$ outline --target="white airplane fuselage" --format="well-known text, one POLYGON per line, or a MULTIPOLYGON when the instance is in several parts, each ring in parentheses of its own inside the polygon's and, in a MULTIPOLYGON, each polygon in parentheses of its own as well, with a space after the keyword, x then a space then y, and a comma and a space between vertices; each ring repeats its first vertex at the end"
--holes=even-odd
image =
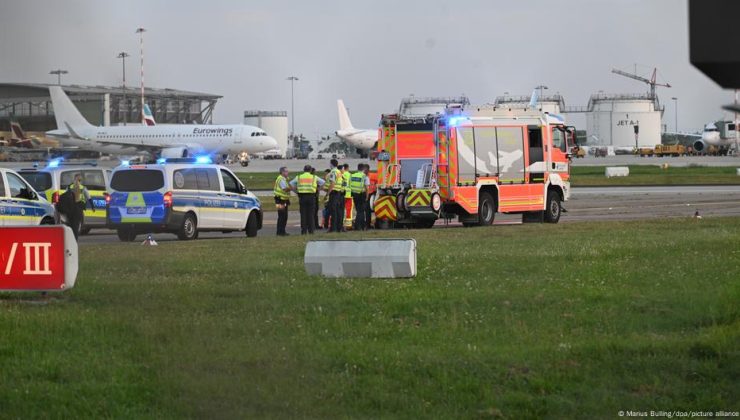
POLYGON ((58 139, 65 145, 105 153, 135 153, 143 149, 166 148, 188 145, 199 152, 219 154, 230 154, 243 152, 256 153, 276 148, 277 143, 258 128, 244 125, 189 125, 163 124, 165 125, 147 126, 140 125, 76 128, 73 136, 66 130, 54 130, 46 133, 50 136, 58 139))
POLYGON ((378 139, 378 130, 345 129, 336 131, 336 135, 353 147, 363 150, 369 150, 374 146, 378 139))

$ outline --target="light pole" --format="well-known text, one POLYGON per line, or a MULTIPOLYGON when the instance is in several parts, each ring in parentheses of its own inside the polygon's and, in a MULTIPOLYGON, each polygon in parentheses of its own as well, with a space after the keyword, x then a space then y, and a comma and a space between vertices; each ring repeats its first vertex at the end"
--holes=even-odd
POLYGON ((285 79, 291 82, 291 140, 292 138, 295 142, 295 136, 294 113, 294 82, 299 80, 299 78, 294 76, 289 77, 285 79))
POLYGON ((123 80, 122 84, 123 98, 123 112, 124 110, 123 123, 125 127, 127 120, 127 113, 128 111, 126 93, 126 82, 125 61, 126 57, 129 57, 129 54, 125 52, 120 52, 116 57, 122 59, 122 72, 123 80))
POLYGON ((675 97, 670 98, 674 101, 675 123, 675 128, 677 134, 678 132, 678 120, 677 103, 678 99, 679 98, 675 97))
POLYGON ((61 75, 64 74, 68 74, 68 72, 67 70, 57 69, 58 70, 54 70, 50 71, 49 75, 57 75, 58 79, 58 85, 61 85, 61 75))
POLYGON ((141 73, 140 77, 141 81, 141 122, 145 125, 144 104, 145 106, 144 89, 144 46, 143 35, 146 30, 140 26, 136 31, 140 36, 140 63, 141 73))
POLYGON ((543 96, 543 90, 549 89, 548 88, 548 87, 544 85, 540 85, 535 88, 539 90, 539 95, 540 101, 543 96))

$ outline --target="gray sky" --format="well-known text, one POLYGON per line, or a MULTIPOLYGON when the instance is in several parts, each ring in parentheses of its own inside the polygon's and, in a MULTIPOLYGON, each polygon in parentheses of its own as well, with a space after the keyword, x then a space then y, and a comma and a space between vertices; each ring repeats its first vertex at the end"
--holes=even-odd
MULTIPOLYGON (((664 122, 674 131, 674 109, 671 95, 679 98, 679 130, 698 130, 707 122, 724 116, 719 106, 732 101, 733 93, 723 90, 688 63, 687 5, 685 0, 492 0, 457 2, 429 1, 359 1, 337 0, 295 1, 197 0, 163 1, 1 0, 0 13, 0 82, 55 82, 48 70, 61 67, 70 71, 62 83, 120 85, 121 65, 116 53, 127 50, 127 84, 139 84, 139 44, 135 28, 145 27, 145 84, 219 94, 225 97, 217 104, 214 123, 240 123, 245 109, 290 110, 290 84, 284 78, 296 74, 296 131, 312 135, 334 131, 337 125, 336 98, 344 98, 355 127, 376 128, 380 113, 395 111, 401 98, 412 93, 418 96, 467 94, 473 103, 490 102, 505 91, 515 94, 528 94, 540 82, 563 94, 568 105, 585 105, 591 92, 634 93, 647 91, 646 85, 610 73, 612 66, 631 71, 638 62, 638 72, 647 75, 651 66, 659 67, 659 78, 675 87, 657 91, 666 108, 664 122)), ((581 128, 585 128, 582 118, 573 120, 581 128)))

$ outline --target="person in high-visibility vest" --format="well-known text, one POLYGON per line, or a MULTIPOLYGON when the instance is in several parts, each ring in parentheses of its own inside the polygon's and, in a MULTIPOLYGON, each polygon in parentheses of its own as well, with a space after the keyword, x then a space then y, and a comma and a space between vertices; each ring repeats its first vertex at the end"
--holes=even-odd
POLYGON ((288 183, 288 178, 289 172, 287 167, 280 167, 279 174, 275 181, 274 188, 274 197, 278 215, 277 226, 277 230, 276 234, 279 236, 288 236, 286 229, 288 214, 288 208, 290 204, 290 187, 288 183))
POLYGON ((329 198, 329 190, 328 192, 329 184, 329 176, 331 172, 331 169, 326 169, 324 174, 324 178, 325 183, 323 189, 325 193, 324 202, 324 207, 322 213, 322 223, 321 227, 328 231, 330 226, 330 220, 331 210, 329 198))
POLYGON ((69 185, 67 189, 73 193, 75 204, 74 211, 66 215, 67 223, 73 231, 76 240, 78 237, 84 217, 84 211, 87 203, 90 203, 91 209, 95 212, 95 207, 88 190, 82 183, 82 177, 79 173, 74 175, 74 179, 73 183, 69 185))
POLYGON ((308 165, 304 165, 304 172, 295 178, 290 183, 291 187, 298 193, 299 199, 300 214, 301 220, 301 235, 313 234, 315 229, 314 221, 316 214, 315 206, 316 200, 316 194, 324 184, 324 180, 311 173, 312 166, 308 165))
POLYGON ((352 229, 353 225, 353 209, 354 205, 352 197, 352 193, 350 187, 351 171, 350 173, 349 164, 344 163, 343 168, 343 175, 345 191, 344 194, 344 210, 345 212, 343 225, 345 229, 352 229))
POLYGON ((362 163, 358 164, 357 171, 351 174, 350 179, 350 188, 356 213, 354 225, 354 230, 365 230, 367 225, 365 208, 366 204, 366 198, 367 190, 365 181, 367 177, 364 171, 365 164, 362 163))
POLYGON ((344 218, 344 181, 341 170, 336 159, 330 160, 331 166, 331 170, 328 176, 330 201, 329 205, 331 210, 330 213, 331 223, 330 232, 341 232, 344 218))

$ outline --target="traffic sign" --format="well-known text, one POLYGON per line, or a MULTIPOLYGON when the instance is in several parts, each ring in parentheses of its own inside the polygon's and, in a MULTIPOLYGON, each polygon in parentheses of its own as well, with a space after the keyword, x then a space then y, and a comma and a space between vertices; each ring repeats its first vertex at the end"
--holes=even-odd
POLYGON ((0 291, 63 291, 74 287, 78 268, 78 247, 72 231, 68 226, 51 226, 19 227, 0 227, 0 291))

